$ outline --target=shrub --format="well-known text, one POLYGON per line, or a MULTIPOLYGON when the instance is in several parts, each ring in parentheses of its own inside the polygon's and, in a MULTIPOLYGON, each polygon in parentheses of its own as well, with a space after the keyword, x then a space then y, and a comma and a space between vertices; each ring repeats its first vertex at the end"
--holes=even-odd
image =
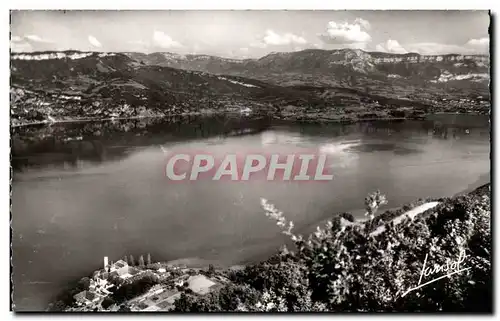
POLYGON ((345 219, 346 220, 350 222, 355 222, 355 220, 354 216, 350 213, 343 213, 339 215, 341 216, 340 217, 345 219))
POLYGON ((154 285, 159 284, 159 279, 153 275, 149 274, 142 275, 142 277, 129 282, 122 285, 113 292, 111 296, 112 299, 119 304, 125 301, 133 298, 145 293, 154 285))
POLYGON ((229 284, 219 290, 200 297, 182 293, 180 298, 175 301, 175 306, 174 311, 181 312, 209 312, 232 311, 245 311, 249 310, 253 311, 261 295, 258 291, 247 285, 239 285, 229 284))
MULTIPOLYGON (((461 197, 441 205, 435 211, 433 215, 417 218, 413 223, 408 219, 396 226, 389 224, 384 232, 374 237, 369 233, 370 229, 362 225, 345 226, 339 230, 332 222, 328 223, 325 229, 319 229, 306 240, 299 236, 293 234, 289 226, 293 227, 293 223, 287 222, 279 211, 265 202, 264 207, 267 216, 275 219, 285 234, 290 235, 297 248, 299 261, 306 266, 312 294, 312 300, 324 303, 329 311, 466 311, 470 309, 484 311, 491 310, 491 303, 478 304, 476 292, 492 290, 487 284, 491 277, 489 252, 488 247, 491 243, 489 232, 489 196, 485 195, 481 198, 461 197), (471 274, 456 274, 448 278, 437 281, 434 285, 421 288, 408 295, 402 296, 409 288, 418 284, 421 267, 427 253, 435 264, 446 264, 446 260, 457 258, 463 249, 468 255, 473 254, 471 274)), ((378 192, 366 198, 368 215, 375 212, 377 206, 369 206, 383 203, 385 199, 378 192)))
POLYGON ((101 306, 105 309, 107 309, 108 308, 116 302, 112 299, 113 298, 107 297, 102 301, 101 306))
MULTIPOLYGON (((347 226, 339 226, 340 215, 307 238, 293 233, 293 222, 288 222, 282 213, 266 200, 261 200, 266 216, 276 221, 283 234, 288 235, 295 245, 293 253, 285 248, 265 262, 248 266, 240 271, 229 271, 226 275, 232 282, 218 291, 201 297, 184 294, 175 303, 175 311, 206 312, 210 311, 289 312, 308 311, 367 312, 391 311, 432 312, 440 311, 455 312, 492 312, 490 200, 489 189, 482 187, 468 195, 441 200, 438 206, 419 215, 412 222, 408 217, 396 225, 390 220, 406 211, 425 202, 420 200, 396 211, 390 211, 383 214, 381 219, 347 226), (428 268, 435 264, 444 265, 451 259, 457 259, 462 253, 466 253, 467 272, 457 273, 417 289, 407 292, 419 284, 423 263, 427 257, 428 268), (374 224, 386 224, 385 231, 376 235, 370 234, 374 224)), ((366 197, 367 214, 373 217, 379 206, 387 201, 379 191, 366 197)))

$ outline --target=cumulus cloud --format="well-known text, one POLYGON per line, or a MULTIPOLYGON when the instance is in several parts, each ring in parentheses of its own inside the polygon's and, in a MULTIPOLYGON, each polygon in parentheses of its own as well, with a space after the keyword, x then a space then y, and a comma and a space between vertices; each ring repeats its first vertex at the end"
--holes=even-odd
POLYGON ((280 35, 271 30, 267 30, 263 40, 264 43, 270 45, 279 45, 302 44, 306 44, 307 42, 304 38, 291 33, 287 33, 280 35))
POLYGON ((250 44, 251 47, 260 48, 265 48, 269 46, 275 46, 296 45, 302 45, 307 44, 307 40, 301 36, 295 35, 297 34, 289 33, 279 34, 272 30, 266 30, 266 31, 263 37, 257 41, 250 44))
POLYGON ((466 45, 475 46, 489 46, 489 43, 490 41, 488 37, 482 37, 484 38, 476 39, 470 39, 466 44, 466 45))
POLYGON ((11 36, 11 41, 15 42, 19 42, 22 41, 22 37, 18 36, 11 36))
POLYGON ((329 22, 325 33, 319 35, 319 37, 324 43, 331 44, 340 44, 367 43, 371 41, 371 37, 367 31, 370 27, 369 21, 360 18, 356 18, 353 23, 343 22, 338 23, 334 21, 329 22))
POLYGON ((370 22, 366 20, 361 18, 357 18, 354 20, 354 24, 357 24, 362 26, 365 30, 369 30, 371 27, 370 22))
POLYGON ((37 42, 46 42, 46 41, 37 35, 26 35, 25 38, 32 41, 37 42))
POLYGON ((12 52, 29 52, 33 51, 33 49, 32 45, 27 42, 23 41, 22 39, 19 41, 16 40, 18 39, 11 39, 10 46, 12 52))
POLYGON ((476 51, 476 52, 485 54, 489 52, 490 39, 487 37, 482 37, 484 38, 476 39, 470 39, 465 45, 466 47, 476 51))
POLYGON ((90 35, 88 36, 88 40, 92 46, 100 48, 101 46, 102 48, 102 45, 94 36, 90 35))
POLYGON ((489 39, 485 38, 479 39, 472 39, 463 45, 448 44, 434 43, 416 43, 405 45, 405 47, 408 51, 415 52, 425 55, 446 54, 488 54, 489 48, 489 39))
POLYGON ((382 52, 394 53, 399 54, 403 54, 408 53, 408 51, 400 45, 398 41, 390 39, 385 42, 386 43, 381 43, 376 46, 376 50, 382 52))
POLYGON ((41 51, 53 49, 53 42, 34 34, 30 34, 22 36, 15 35, 11 36, 10 46, 12 52, 22 52, 41 51))
POLYGON ((170 48, 177 48, 182 47, 182 44, 174 40, 168 35, 165 33, 161 31, 154 31, 153 36, 153 43, 155 46, 167 49, 170 48))
POLYGON ((375 49, 378 51, 392 53, 402 54, 410 52, 418 53, 424 55, 460 54, 487 54, 489 50, 489 38, 480 38, 478 39, 471 39, 462 45, 454 44, 447 44, 430 42, 412 43, 402 45, 396 40, 390 39, 383 43, 378 44, 375 49))
POLYGON ((429 55, 459 53, 464 53, 464 48, 458 45, 445 44, 437 43, 427 42, 425 43, 414 43, 405 45, 408 51, 418 53, 424 55, 429 55))
MULTIPOLYGON (((182 48, 187 49, 179 42, 173 39, 168 35, 162 31, 153 31, 153 33, 150 39, 131 40, 127 43, 133 46, 134 50, 143 51, 153 51, 161 49, 169 49, 182 48)), ((197 43, 192 46, 190 54, 193 54, 199 51, 199 46, 197 43)))

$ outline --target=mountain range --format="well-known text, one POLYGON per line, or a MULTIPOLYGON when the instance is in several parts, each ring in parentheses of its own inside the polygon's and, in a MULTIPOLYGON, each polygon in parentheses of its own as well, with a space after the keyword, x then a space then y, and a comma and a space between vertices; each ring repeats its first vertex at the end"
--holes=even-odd
POLYGON ((378 111, 388 112, 401 107, 430 111, 464 108, 470 110, 489 108, 489 81, 490 62, 488 56, 463 55, 456 54, 429 56, 414 54, 392 54, 349 49, 325 50, 310 49, 296 52, 272 53, 259 59, 231 59, 205 55, 182 55, 170 53, 112 53, 71 51, 55 52, 11 53, 11 113, 14 125, 26 122, 83 118, 150 116, 248 109, 270 113, 309 114, 326 113, 340 115, 365 113, 370 115, 378 111))

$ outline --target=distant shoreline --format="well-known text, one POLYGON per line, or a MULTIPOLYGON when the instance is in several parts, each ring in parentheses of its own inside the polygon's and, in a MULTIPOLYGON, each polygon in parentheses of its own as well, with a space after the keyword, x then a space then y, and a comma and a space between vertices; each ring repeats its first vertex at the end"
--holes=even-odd
POLYGON ((193 112, 178 114, 173 114, 153 116, 114 117, 106 118, 89 118, 73 119, 59 120, 54 122, 46 121, 30 122, 22 124, 14 125, 11 124, 11 128, 17 128, 40 125, 49 125, 65 123, 99 122, 125 120, 155 119, 175 117, 203 116, 218 115, 224 114, 222 115, 261 116, 267 116, 274 120, 291 122, 308 123, 354 123, 372 121, 392 121, 415 120, 426 120, 431 115, 457 115, 478 116, 485 115, 480 113, 455 113, 439 112, 424 114, 418 116, 398 117, 381 117, 359 118, 355 116, 342 118, 325 118, 319 117, 303 118, 295 116, 280 116, 272 114, 260 113, 251 113, 247 114, 234 111, 212 111, 208 112, 193 112))
MULTIPOLYGON (((22 124, 14 125, 11 124, 11 128, 17 128, 40 125, 49 125, 69 123, 98 122, 121 120, 159 119, 161 118, 198 116, 220 115, 222 114, 226 115, 259 116, 267 115, 262 113, 247 114, 243 114, 236 112, 220 111, 222 112, 215 111, 211 112, 194 112, 179 114, 173 114, 161 116, 145 116, 123 117, 99 118, 89 118, 73 119, 59 120, 54 122, 46 121, 30 122, 22 124)), ((299 122, 318 123, 351 123, 380 120, 385 121, 412 120, 425 120, 427 115, 427 114, 420 117, 394 117, 354 118, 356 117, 340 119, 342 118, 335 119, 327 118, 296 118, 292 116, 288 117, 282 117, 275 115, 268 115, 268 116, 274 120, 299 122)), ((473 115, 471 114, 462 114, 465 115, 473 115)))
POLYGON ((64 123, 69 123, 92 122, 99 122, 119 120, 129 120, 146 119, 161 118, 165 118, 179 116, 183 117, 184 116, 193 116, 206 115, 219 114, 222 112, 190 112, 192 113, 174 114, 166 115, 162 116, 158 115, 159 116, 144 116, 122 117, 100 118, 88 118, 74 119, 60 120, 53 122, 47 121, 31 122, 23 124, 15 125, 11 124, 11 128, 16 128, 29 126, 40 125, 44 125, 42 124, 48 125, 64 123))

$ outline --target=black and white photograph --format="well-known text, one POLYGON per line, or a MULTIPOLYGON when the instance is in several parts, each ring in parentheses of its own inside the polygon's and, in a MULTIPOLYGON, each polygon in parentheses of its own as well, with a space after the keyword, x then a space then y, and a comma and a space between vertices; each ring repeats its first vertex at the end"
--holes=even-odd
POLYGON ((400 312, 493 314, 491 207, 492 101, 490 47, 494 14, 487 10, 10 10, 10 252, 11 312, 87 313, 205 313, 353 313, 400 312))

